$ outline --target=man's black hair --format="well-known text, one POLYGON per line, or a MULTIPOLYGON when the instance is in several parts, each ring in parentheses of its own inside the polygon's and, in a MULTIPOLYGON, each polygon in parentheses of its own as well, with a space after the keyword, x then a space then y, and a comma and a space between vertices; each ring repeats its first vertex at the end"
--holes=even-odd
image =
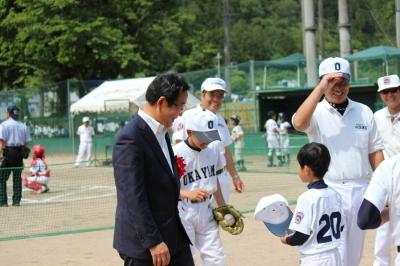
POLYGON ((145 95, 146 101, 152 105, 156 103, 158 99, 163 95, 166 99, 169 107, 174 104, 178 98, 180 93, 189 90, 189 86, 185 79, 177 74, 169 72, 165 73, 159 75, 152 81, 147 90, 145 95))
POLYGON ((326 146, 322 144, 314 142, 310 142, 312 143, 305 144, 299 151, 297 155, 297 159, 302 169, 306 165, 312 169, 314 176, 318 177, 322 179, 325 174, 328 170, 331 158, 328 150, 326 146))

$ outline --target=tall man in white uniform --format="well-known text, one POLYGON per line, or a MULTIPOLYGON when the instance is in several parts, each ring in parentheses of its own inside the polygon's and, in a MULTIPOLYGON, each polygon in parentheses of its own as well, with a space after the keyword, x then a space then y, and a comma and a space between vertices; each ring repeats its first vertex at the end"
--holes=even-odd
MULTIPOLYGON (((378 86, 378 92, 383 102, 387 106, 375 112, 374 116, 377 126, 379 132, 384 144, 384 154, 385 160, 400 153, 400 80, 398 75, 382 76, 377 80, 378 86)), ((375 247, 375 255, 374 266, 390 266, 391 256, 390 252, 392 244, 390 226, 390 222, 388 222, 378 228, 376 232, 375 247)))
POLYGON ((368 184, 367 178, 371 176, 373 171, 383 159, 383 143, 378 133, 371 109, 365 105, 351 100, 347 97, 349 92, 350 66, 347 60, 335 56, 322 61, 319 67, 320 82, 302 104, 292 118, 294 128, 307 134, 310 142, 318 142, 324 144, 328 149, 331 155, 331 164, 324 178, 327 185, 337 190, 342 197, 347 226, 345 230, 343 243, 339 248, 344 266, 355 266, 359 265, 363 249, 365 234, 357 225, 357 212, 368 184), (324 95, 324 99, 319 101, 324 95))
MULTIPOLYGON (((227 171, 232 178, 232 182, 236 191, 240 193, 244 191, 244 184, 235 168, 233 157, 229 149, 229 145, 233 143, 231 139, 229 129, 223 117, 216 113, 221 107, 224 100, 225 90, 225 81, 219 78, 208 78, 201 84, 201 101, 200 105, 194 108, 207 109, 216 114, 218 119, 218 130, 221 140, 210 143, 209 147, 212 148, 213 145, 218 145, 219 149, 225 160, 222 163, 224 167, 224 171, 219 177, 219 181, 224 199, 227 204, 229 202, 230 186, 227 171)), ((179 131, 181 132, 180 137, 176 137, 177 141, 186 139, 185 126, 179 131)), ((185 113, 183 113, 183 121, 184 119, 185 113)))
POLYGON ((79 166, 82 160, 86 161, 86 166, 90 166, 90 161, 92 146, 92 138, 95 133, 94 132, 94 128, 89 125, 90 121, 89 117, 83 117, 82 121, 83 125, 79 126, 76 133, 80 136, 80 142, 78 154, 75 163, 75 167, 79 166))
POLYGON ((394 244, 397 248, 397 254, 395 262, 395 266, 400 266, 400 154, 393 157, 386 159, 381 163, 373 174, 371 181, 365 194, 364 199, 358 212, 358 225, 362 230, 369 229, 374 229, 385 224, 390 218, 390 231, 391 231, 394 244))

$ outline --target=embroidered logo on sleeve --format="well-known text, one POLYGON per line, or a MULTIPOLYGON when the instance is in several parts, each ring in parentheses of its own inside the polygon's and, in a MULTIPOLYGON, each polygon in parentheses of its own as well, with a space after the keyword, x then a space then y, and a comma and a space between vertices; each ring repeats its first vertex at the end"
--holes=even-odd
POLYGON ((293 221, 297 224, 300 224, 304 216, 305 215, 301 212, 296 212, 295 220, 293 221))

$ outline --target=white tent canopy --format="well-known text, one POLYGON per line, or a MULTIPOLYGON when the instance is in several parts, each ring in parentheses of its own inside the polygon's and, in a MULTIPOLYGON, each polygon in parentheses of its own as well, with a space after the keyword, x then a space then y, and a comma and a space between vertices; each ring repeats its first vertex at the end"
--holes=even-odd
MULTIPOLYGON (((149 84, 153 81, 154 77, 148 77, 144 78, 124 79, 122 80, 106 81, 89 93, 70 106, 70 112, 75 114, 79 113, 92 112, 96 113, 117 111, 122 110, 128 110, 130 104, 134 104, 140 107, 145 103, 145 93, 149 84)), ((187 103, 189 108, 193 107, 199 103, 199 100, 190 93, 187 103)))

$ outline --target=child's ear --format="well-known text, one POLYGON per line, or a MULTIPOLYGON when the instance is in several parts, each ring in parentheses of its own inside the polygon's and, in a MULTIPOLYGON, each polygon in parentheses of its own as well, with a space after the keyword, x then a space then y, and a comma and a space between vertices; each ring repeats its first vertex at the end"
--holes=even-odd
POLYGON ((188 129, 185 131, 187 131, 187 135, 190 137, 192 134, 192 130, 188 129))

